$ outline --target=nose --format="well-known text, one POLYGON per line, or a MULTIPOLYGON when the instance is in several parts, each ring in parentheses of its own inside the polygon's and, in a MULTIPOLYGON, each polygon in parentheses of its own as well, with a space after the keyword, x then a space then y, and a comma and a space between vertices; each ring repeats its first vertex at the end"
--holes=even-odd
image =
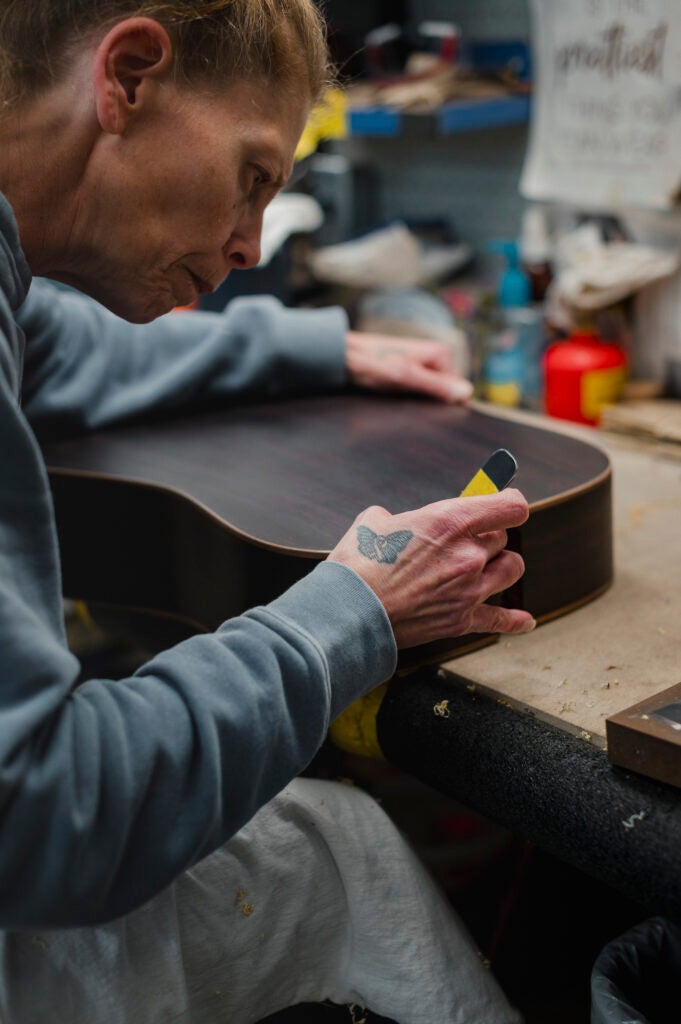
POLYGON ((229 269, 247 269, 255 267, 260 261, 261 255, 262 212, 253 212, 239 221, 224 248, 225 259, 229 269))

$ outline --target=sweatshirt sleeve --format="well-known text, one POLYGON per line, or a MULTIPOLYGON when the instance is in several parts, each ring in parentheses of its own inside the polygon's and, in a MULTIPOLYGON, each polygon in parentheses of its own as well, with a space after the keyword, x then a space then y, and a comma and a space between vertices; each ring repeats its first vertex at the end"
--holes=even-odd
POLYGON ((323 740, 330 720, 354 700, 394 672, 396 651, 389 619, 374 593, 351 569, 325 561, 275 601, 227 621, 212 634, 195 636, 153 658, 132 676, 121 680, 91 679, 76 686, 80 667, 64 640, 54 522, 46 477, 36 442, 0 372, 0 428, 5 453, 0 481, 0 904, 0 928, 78 926, 109 920, 136 908, 170 883, 178 874, 218 847, 309 763, 323 740))
POLYGON ((172 409, 196 403, 335 389, 346 384, 345 349, 347 318, 340 308, 313 310, 288 309, 270 296, 234 300, 223 313, 172 313, 148 325, 130 325, 87 297, 60 289, 43 280, 36 280, 16 318, 26 337, 23 395, 24 410, 39 436, 65 430, 95 429, 143 413, 172 409))
MULTIPOLYGON (((390 623, 379 599, 356 573, 344 566, 326 561, 273 602, 227 621, 213 633, 195 636, 155 657, 129 678, 80 680, 80 665, 65 642, 55 521, 46 471, 37 442, 18 401, 22 340, 4 295, 0 295, 0 704, 0 929, 82 926, 114 919, 147 902, 183 871, 220 846, 309 763, 323 741, 329 722, 354 700, 393 674, 397 653, 390 623)), ((86 311, 71 297, 59 309, 74 307, 74 341, 65 318, 54 335, 47 323, 39 324, 38 344, 51 367, 43 370, 33 352, 31 401, 47 420, 68 417, 84 405, 97 423, 146 401, 145 389, 177 399, 188 377, 169 370, 169 380, 155 392, 144 346, 123 341, 124 359, 113 346, 119 330, 105 316, 100 327, 112 349, 104 363, 94 351, 93 326, 102 313, 86 311), (121 402, 105 377, 116 373, 137 398, 121 402), (53 347, 58 336, 67 344, 63 357, 53 347), (138 372, 146 382, 137 393, 133 381, 138 372), (87 331, 79 316, 94 317, 87 331)), ((247 354, 225 357, 221 371, 225 383, 266 381, 269 358, 254 341, 257 316, 251 306, 239 328, 241 312, 227 315, 228 333, 247 354)), ((287 354, 287 329, 277 350, 284 369, 291 357, 291 382, 306 380, 298 359, 287 354)), ((220 316, 208 342, 197 336, 196 343, 218 349, 226 336, 220 316)), ((183 359, 188 334, 170 324, 178 358, 183 359)), ((280 315, 265 304, 261 323, 276 328, 280 315)), ((213 359, 202 355, 203 371, 188 376, 213 378, 213 359)), ((154 370, 163 372, 164 361, 153 355, 154 370)), ((308 371, 317 354, 311 338, 308 371)))

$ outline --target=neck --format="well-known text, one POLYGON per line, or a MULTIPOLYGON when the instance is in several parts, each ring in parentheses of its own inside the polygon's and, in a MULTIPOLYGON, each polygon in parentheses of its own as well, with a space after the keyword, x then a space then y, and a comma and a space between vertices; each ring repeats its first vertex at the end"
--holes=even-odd
POLYGON ((78 208, 81 179, 92 141, 84 130, 84 121, 68 102, 70 98, 64 89, 55 88, 33 100, 7 108, 0 118, 0 187, 13 209, 18 225, 21 245, 33 274, 59 277, 59 267, 65 260, 64 241, 69 239, 78 208))

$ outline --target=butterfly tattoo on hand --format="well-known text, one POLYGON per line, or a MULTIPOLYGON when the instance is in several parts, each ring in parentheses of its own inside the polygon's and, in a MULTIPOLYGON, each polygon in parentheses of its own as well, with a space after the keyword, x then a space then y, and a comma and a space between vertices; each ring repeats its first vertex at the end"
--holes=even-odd
POLYGON ((395 563, 399 554, 404 550, 413 536, 412 532, 408 530, 397 531, 386 536, 380 535, 365 526, 361 525, 357 527, 358 545, 359 552, 365 556, 380 563, 395 563))

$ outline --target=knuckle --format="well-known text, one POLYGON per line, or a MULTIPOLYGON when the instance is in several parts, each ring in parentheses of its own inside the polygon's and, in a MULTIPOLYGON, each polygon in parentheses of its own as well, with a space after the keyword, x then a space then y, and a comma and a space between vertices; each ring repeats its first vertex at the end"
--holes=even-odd
POLYGON ((459 575, 478 577, 483 571, 486 564, 486 555, 479 549, 471 547, 457 558, 457 569, 459 575))
POLYGON ((368 507, 362 512, 358 516, 356 521, 358 522, 364 519, 383 519, 391 514, 383 506, 373 505, 368 507))
POLYGON ((483 575, 483 588, 486 597, 493 593, 498 593, 516 583, 522 576, 524 572, 524 563, 521 557, 515 552, 503 551, 489 563, 489 571, 483 575))
POLYGON ((509 572, 515 580, 519 579, 524 573, 525 569, 525 564, 523 558, 517 552, 505 551, 504 553, 508 567, 509 572))
POLYGON ((410 363, 408 359, 404 354, 401 353, 396 355, 392 364, 390 377, 394 384, 400 386, 409 382, 410 376, 410 363))
POLYGON ((508 534, 507 530, 502 528, 495 533, 492 538, 493 545, 497 547, 499 551, 504 551, 508 543, 508 534))
POLYGON ((490 614, 488 619, 489 623, 489 630, 492 632, 506 632, 506 616, 503 609, 493 606, 489 606, 491 614, 490 614))
POLYGON ((470 499, 455 498, 447 502, 446 506, 438 508, 432 518, 429 533, 436 540, 441 539, 451 542, 452 538, 468 532, 465 528, 465 502, 470 499))
POLYGON ((495 604, 489 604, 482 600, 478 608, 478 618, 484 625, 484 630, 490 632, 502 632, 506 630, 507 611, 503 606, 495 604))

